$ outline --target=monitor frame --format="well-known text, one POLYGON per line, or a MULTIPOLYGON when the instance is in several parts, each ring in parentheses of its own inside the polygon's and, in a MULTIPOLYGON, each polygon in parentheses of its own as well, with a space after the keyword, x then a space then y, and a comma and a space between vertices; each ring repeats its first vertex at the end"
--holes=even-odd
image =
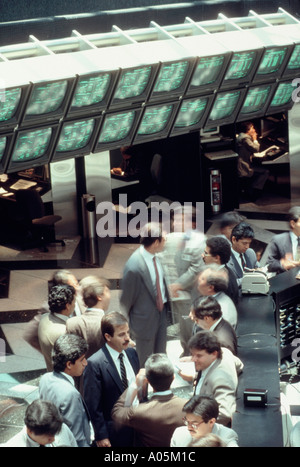
POLYGON ((7 133, 0 134, 0 139, 4 137, 8 138, 7 139, 7 143, 2 157, 0 163, 0 174, 5 174, 11 152, 11 148, 15 137, 15 133, 13 132, 5 132, 7 133))
POLYGON ((22 128, 33 126, 42 125, 46 123, 52 123, 59 122, 60 119, 65 117, 72 93, 75 85, 76 77, 68 77, 64 78, 52 79, 48 81, 44 80, 30 83, 32 84, 30 91, 20 124, 22 128), (63 81, 67 81, 67 86, 65 95, 61 104, 58 109, 52 112, 46 114, 32 115, 27 115, 27 111, 28 107, 31 103, 31 98, 36 88, 40 86, 63 81))
MULTIPOLYGON (((269 116, 275 114, 283 113, 288 111, 289 110, 293 107, 294 103, 293 99, 291 97, 291 101, 287 104, 285 104, 281 105, 273 110, 271 108, 272 101, 275 96, 278 89, 281 84, 291 84, 291 80, 287 79, 288 80, 279 80, 276 84, 273 94, 269 102, 268 108, 266 109, 265 116, 269 116)), ((293 91, 297 88, 293 87, 293 91)))
POLYGON ((6 88, 8 90, 12 89, 21 88, 21 95, 20 99, 19 104, 14 115, 10 120, 4 121, 0 121, 0 134, 7 131, 15 129, 20 123, 21 122, 25 106, 26 106, 29 94, 30 94, 30 90, 31 84, 29 83, 26 85, 14 86, 10 86, 6 88))
POLYGON ((246 88, 237 88, 239 89, 233 88, 235 89, 221 90, 215 94, 215 97, 211 107, 210 113, 209 113, 205 122, 203 128, 209 128, 218 126, 220 127, 226 125, 231 124, 235 122, 238 114, 246 92, 246 88), (233 92, 239 92, 240 94, 237 104, 235 109, 231 115, 226 117, 222 117, 215 120, 210 120, 210 116, 218 99, 219 96, 227 94, 233 92))
POLYGON ((132 108, 121 109, 113 111, 109 111, 103 114, 103 116, 100 127, 97 134, 93 150, 91 151, 94 153, 102 152, 107 150, 118 149, 123 146, 128 146, 132 145, 133 137, 134 139, 135 130, 138 124, 142 110, 141 106, 132 108), (127 136, 121 140, 106 142, 100 142, 99 140, 105 127, 108 118, 112 117, 115 115, 121 115, 129 112, 135 112, 134 121, 132 126, 127 136))
POLYGON ((263 47, 259 48, 250 48, 246 50, 237 50, 233 51, 228 64, 227 68, 225 72, 219 89, 220 91, 245 87, 245 86, 249 86, 252 82, 254 76, 261 60, 263 53, 263 47), (253 65, 248 74, 244 77, 239 78, 235 79, 226 79, 226 76, 230 68, 232 61, 234 60, 235 54, 246 54, 254 52, 256 55, 254 59, 253 65))
POLYGON ((240 122, 244 121, 251 120, 262 117, 264 116, 271 100, 274 93, 274 92, 276 85, 275 83, 261 83, 253 86, 249 86, 246 91, 242 104, 241 104, 239 112, 236 119, 236 122, 240 122), (253 89, 255 89, 260 87, 264 87, 266 86, 270 86, 270 91, 265 103, 263 105, 262 109, 258 110, 253 113, 249 113, 242 115, 241 112, 248 96, 248 93, 253 89))
POLYGON ((99 114, 107 109, 112 96, 113 91, 116 85, 116 83, 119 74, 119 70, 101 70, 97 72, 84 73, 77 75, 76 81, 69 102, 64 118, 72 120, 75 118, 85 117, 86 116, 99 114), (111 81, 108 87, 107 92, 103 100, 99 103, 89 105, 85 106, 72 108, 72 102, 75 97, 76 92, 78 88, 81 78, 89 79, 101 75, 107 74, 108 72, 111 76, 111 81))
MULTIPOLYGON (((293 54, 297 46, 298 48, 299 46, 299 56, 300 54, 300 39, 299 42, 294 42, 294 46, 292 51, 287 62, 284 70, 281 76, 281 79, 286 79, 290 78, 291 79, 300 77, 300 66, 298 70, 288 70, 288 67, 293 54)), ((300 32, 299 30, 299 34, 300 36, 300 32)))
POLYGON ((175 100, 171 100, 173 101, 160 102, 149 104, 144 107, 142 114, 138 123, 133 141, 133 144, 141 144, 145 142, 150 142, 155 140, 167 138, 169 135, 172 126, 177 114, 179 108, 180 102, 175 100), (143 119, 149 109, 160 107, 167 106, 172 105, 173 107, 171 111, 170 117, 165 127, 160 131, 154 134, 144 135, 139 135, 138 132, 140 126, 143 122, 143 119))
POLYGON ((108 111, 113 111, 122 109, 129 109, 131 105, 133 107, 139 105, 143 105, 148 99, 150 94, 156 77, 158 72, 159 67, 159 63, 141 63, 134 66, 126 67, 121 68, 113 90, 110 97, 110 100, 107 107, 108 111), (141 94, 137 96, 124 99, 116 99, 115 95, 118 89, 118 87, 124 74, 130 71, 134 72, 134 70, 139 69, 146 67, 151 67, 150 75, 149 80, 144 90, 141 94))
POLYGON ((214 100, 214 94, 209 95, 191 96, 185 98, 181 100, 174 120, 169 133, 169 137, 171 137, 183 134, 187 134, 192 132, 199 131, 203 127, 203 123, 205 122, 214 100), (176 120, 180 113, 181 109, 185 102, 191 101, 199 99, 206 99, 208 100, 207 105, 199 121, 196 123, 187 127, 176 128, 176 120))
POLYGON ((78 158, 87 155, 91 154, 94 147, 100 124, 101 124, 102 117, 98 117, 91 115, 90 117, 86 117, 72 120, 66 120, 61 122, 56 139, 56 141, 50 158, 50 162, 56 162, 73 158, 78 158), (57 151, 58 146, 60 137, 65 126, 78 122, 90 120, 95 119, 95 124, 88 145, 83 148, 75 150, 67 151, 57 151))
POLYGON ((147 104, 153 104, 158 103, 162 101, 168 100, 172 100, 178 98, 179 98, 185 94, 193 72, 195 65, 196 57, 187 56, 178 59, 167 61, 168 60, 160 62, 158 71, 155 79, 148 99, 147 104), (186 74, 181 84, 177 89, 169 91, 160 91, 156 92, 155 89, 156 84, 158 81, 160 73, 165 65, 170 65, 182 62, 184 61, 188 61, 188 66, 186 74))
POLYGON ((13 173, 47 164, 50 162, 51 157, 52 153, 56 140, 59 128, 59 124, 54 123, 42 125, 38 127, 29 128, 25 128, 19 129, 15 131, 15 136, 11 147, 10 154, 7 162, 6 171, 8 173, 13 173), (13 160, 14 151, 18 142, 19 137, 26 133, 40 130, 46 128, 52 128, 52 134, 49 143, 49 145, 44 155, 34 160, 24 161, 19 163, 14 161, 13 160))

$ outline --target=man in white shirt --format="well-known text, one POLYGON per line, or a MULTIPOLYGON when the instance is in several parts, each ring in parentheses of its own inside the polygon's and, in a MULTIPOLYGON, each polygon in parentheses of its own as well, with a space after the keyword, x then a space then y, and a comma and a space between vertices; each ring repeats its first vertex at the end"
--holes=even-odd
POLYGON ((211 433, 215 434, 222 440, 226 447, 238 447, 237 441, 238 437, 235 431, 216 422, 219 410, 218 408, 218 404, 213 397, 204 395, 200 396, 195 395, 184 405, 183 410, 185 415, 183 419, 185 426, 179 427, 174 431, 171 441, 171 447, 186 447, 190 446, 191 442, 196 440, 211 433))
POLYGON ((68 425, 76 440, 78 447, 89 447, 91 443, 91 434, 88 410, 79 392, 75 387, 74 378, 81 376, 87 364, 85 356, 88 347, 86 341, 79 336, 64 334, 57 339, 54 345, 52 357, 54 371, 44 374, 41 378, 39 385, 40 399, 52 401, 58 408, 63 418, 64 422, 68 425))
POLYGON ((30 404, 26 409, 24 421, 25 425, 19 433, 5 443, 0 445, 0 447, 77 447, 76 441, 72 433, 66 424, 63 423, 63 419, 56 406, 51 402, 38 399, 30 404))
POLYGON ((121 427, 114 423, 111 417, 111 412, 115 403, 124 391, 131 383, 135 381, 135 376, 138 372, 140 368, 137 354, 134 348, 129 347, 130 341, 130 332, 127 319, 121 313, 115 312, 111 312, 104 315, 101 322, 101 326, 102 334, 105 340, 105 345, 88 359, 88 363, 83 376, 84 398, 88 408, 93 426, 95 435, 95 445, 98 447, 128 447, 132 445, 133 441, 133 429, 126 427, 121 427))

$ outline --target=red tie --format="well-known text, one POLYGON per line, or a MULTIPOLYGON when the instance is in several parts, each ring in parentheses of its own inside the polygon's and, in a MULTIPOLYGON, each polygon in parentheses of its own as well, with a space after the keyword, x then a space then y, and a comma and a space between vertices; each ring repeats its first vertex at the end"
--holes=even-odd
POLYGON ((160 286, 159 276, 155 257, 153 257, 153 261, 156 275, 156 304, 157 308, 161 313, 162 311, 164 306, 163 302, 161 289, 160 286))

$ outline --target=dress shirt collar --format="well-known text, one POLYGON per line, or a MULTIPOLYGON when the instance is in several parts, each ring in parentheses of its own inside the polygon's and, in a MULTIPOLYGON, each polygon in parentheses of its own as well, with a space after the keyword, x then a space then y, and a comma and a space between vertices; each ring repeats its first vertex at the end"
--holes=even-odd
POLYGON ((222 319, 222 317, 220 318, 211 326, 209 330, 212 331, 215 329, 222 319))
POLYGON ((172 390, 170 389, 168 390, 155 392, 149 395, 150 399, 151 397, 160 396, 164 396, 173 394, 172 390))
POLYGON ((60 313, 53 313, 54 315, 61 319, 61 320, 66 322, 69 318, 69 316, 64 315, 60 313))
POLYGON ((64 372, 61 372, 62 375, 74 386, 75 386, 75 383, 73 377, 64 372))
MULTIPOLYGON (((110 355, 114 362, 118 362, 118 360, 120 353, 114 349, 108 344, 106 343, 105 345, 110 355)), ((127 356, 126 355, 125 351, 120 352, 125 356, 127 356)))

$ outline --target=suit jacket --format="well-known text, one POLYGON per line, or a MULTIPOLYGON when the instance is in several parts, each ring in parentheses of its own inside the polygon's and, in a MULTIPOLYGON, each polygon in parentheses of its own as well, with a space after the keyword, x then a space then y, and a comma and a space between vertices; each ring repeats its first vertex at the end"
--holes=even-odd
MULTIPOLYGON (((63 423, 61 430, 58 434, 55 435, 55 440, 50 445, 48 444, 44 447, 78 447, 75 439, 72 433, 66 424, 63 423)), ((32 440, 27 434, 26 425, 20 432, 4 444, 0 444, 0 447, 22 447, 26 448, 30 447, 40 447, 40 444, 32 440)))
POLYGON ((48 372, 53 370, 51 354, 54 344, 58 337, 66 333, 66 321, 58 315, 54 315, 53 313, 47 313, 42 316, 38 326, 38 336, 40 347, 44 357, 46 364, 48 372))
POLYGON ((112 418, 117 422, 133 428, 136 430, 139 440, 141 446, 146 447, 166 447, 170 446, 170 441, 173 433, 176 428, 183 425, 182 416, 182 409, 187 400, 177 397, 173 393, 166 395, 157 395, 154 393, 150 400, 140 404, 136 407, 124 407, 125 400, 127 391, 125 391, 115 404, 112 411, 112 418))
POLYGON ((239 300, 239 289, 234 271, 227 265, 226 263, 225 268, 228 274, 228 280, 229 278, 228 284, 227 295, 231 298, 235 305, 237 305, 239 300))
MULTIPOLYGON (((123 392, 122 382, 116 367, 107 349, 105 345, 89 358, 87 367, 85 369, 83 377, 84 397, 86 403, 88 407, 95 434, 95 440, 98 441, 109 437, 112 446, 130 446, 133 441, 133 432, 129 429, 119 429, 111 418, 111 412, 114 405, 123 392)), ((136 375, 140 369, 137 353, 133 348, 127 348, 126 353, 136 375)))
POLYGON ((213 331, 217 336, 220 343, 222 347, 224 347, 230 350, 233 354, 233 355, 237 355, 237 338, 236 333, 233 327, 226 320, 222 318, 215 328, 214 327, 213 331))
MULTIPOLYGON (((251 269, 259 267, 259 264, 257 260, 256 254, 254 250, 250 248, 248 248, 245 253, 244 256, 246 264, 246 267, 251 269)), ((237 278, 240 279, 243 277, 243 271, 241 267, 234 254, 232 252, 231 255, 229 262, 227 264, 235 273, 237 278)))
POLYGON ((51 401, 56 405, 64 419, 64 423, 68 425, 74 436, 79 447, 89 447, 91 442, 91 437, 88 410, 80 394, 77 390, 64 374, 59 372, 50 372, 52 373, 47 373, 42 376, 39 385, 40 399, 51 401))
POLYGON ((244 367, 241 360, 236 357, 227 349, 222 347, 222 359, 216 359, 210 367, 204 378, 200 391, 197 391, 197 386, 201 376, 201 372, 199 372, 196 382, 195 393, 201 395, 210 395, 215 398, 219 405, 219 414, 217 422, 227 426, 231 422, 233 414, 236 410, 236 395, 238 384, 238 376, 244 367))
POLYGON ((67 333, 78 335, 86 340, 89 346, 88 351, 86 354, 86 358, 88 358, 97 351, 104 345, 105 341, 102 335, 101 328, 101 320, 104 315, 104 311, 100 309, 92 308, 87 310, 80 316, 76 316, 71 318, 67 320, 66 327, 67 333))
POLYGON ((223 292, 220 292, 213 296, 216 299, 220 306, 222 311, 222 317, 228 322, 229 322, 234 329, 236 328, 238 319, 237 309, 235 305, 231 299, 227 294, 223 292))
POLYGON ((285 271, 280 262, 281 259, 284 258, 287 253, 293 254, 292 241, 291 242, 290 232, 285 232, 280 234, 274 235, 269 245, 268 255, 267 259, 268 271, 273 272, 280 273, 285 271))
MULTIPOLYGON (((156 295, 148 268, 139 247, 131 256, 125 265, 122 282, 122 291, 120 301, 122 312, 129 318, 130 328, 136 336, 143 336, 144 339, 153 339, 160 323, 160 314, 157 309, 156 304, 156 295)), ((167 295, 167 285, 164 278, 165 289, 167 295)))

